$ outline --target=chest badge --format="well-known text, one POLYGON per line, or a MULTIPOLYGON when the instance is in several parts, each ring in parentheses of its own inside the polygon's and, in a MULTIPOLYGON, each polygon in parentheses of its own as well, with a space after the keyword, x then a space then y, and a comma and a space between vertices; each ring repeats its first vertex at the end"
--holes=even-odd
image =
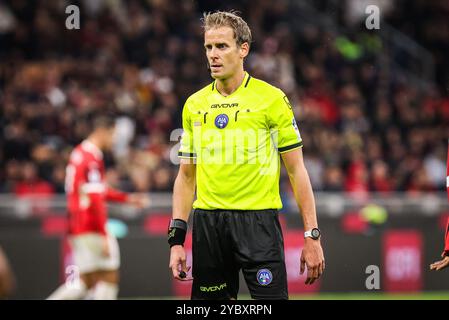
POLYGON ((217 128, 222 129, 226 127, 229 122, 229 117, 225 114, 219 114, 221 115, 217 115, 215 119, 215 124, 217 128))

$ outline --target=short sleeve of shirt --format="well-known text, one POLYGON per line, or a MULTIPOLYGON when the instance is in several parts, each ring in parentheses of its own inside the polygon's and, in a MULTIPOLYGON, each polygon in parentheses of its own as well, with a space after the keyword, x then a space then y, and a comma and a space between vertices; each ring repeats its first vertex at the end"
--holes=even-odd
POLYGON ((274 144, 277 148, 279 153, 282 153, 303 147, 301 136, 292 110, 292 107, 286 95, 280 92, 280 94, 270 106, 267 111, 268 122, 274 144))
POLYGON ((185 103, 182 114, 182 119, 183 133, 181 138, 180 147, 178 154, 178 157, 183 158, 196 158, 196 154, 194 149, 193 140, 193 135, 192 124, 191 113, 190 109, 191 103, 189 99, 185 103))

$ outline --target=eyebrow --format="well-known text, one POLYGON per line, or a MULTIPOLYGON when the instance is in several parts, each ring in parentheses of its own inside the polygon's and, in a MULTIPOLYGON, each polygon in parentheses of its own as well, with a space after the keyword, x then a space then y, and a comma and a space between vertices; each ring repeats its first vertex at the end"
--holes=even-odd
POLYGON ((215 46, 224 45, 229 45, 225 42, 218 42, 216 43, 212 43, 204 44, 204 47, 215 45, 215 46))

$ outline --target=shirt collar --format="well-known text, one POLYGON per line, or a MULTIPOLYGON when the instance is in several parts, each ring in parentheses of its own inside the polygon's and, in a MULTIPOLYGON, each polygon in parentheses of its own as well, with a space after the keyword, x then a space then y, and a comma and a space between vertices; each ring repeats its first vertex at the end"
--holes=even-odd
POLYGON ((82 147, 84 150, 89 152, 93 154, 96 158, 100 160, 103 159, 103 153, 100 148, 93 143, 88 140, 84 140, 82 143, 82 147))
MULTIPOLYGON (((232 93, 230 94, 232 95, 238 91, 243 87, 247 87, 249 82, 251 78, 251 77, 248 72, 245 71, 245 75, 243 80, 242 82, 236 90, 232 93)), ((214 80, 214 82, 212 84, 212 91, 216 91, 219 95, 220 93, 216 87, 216 80, 214 80)), ((226 96, 227 97, 231 95, 226 96)))

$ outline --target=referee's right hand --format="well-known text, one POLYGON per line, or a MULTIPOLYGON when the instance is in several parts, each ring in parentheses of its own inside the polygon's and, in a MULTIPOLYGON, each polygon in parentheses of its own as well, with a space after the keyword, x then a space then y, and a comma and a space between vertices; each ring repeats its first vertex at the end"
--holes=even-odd
POLYGON ((192 267, 186 265, 186 255, 184 247, 181 245, 175 245, 171 247, 170 260, 169 268, 172 270, 173 276, 176 279, 182 281, 190 281, 194 279, 191 277, 187 277, 181 278, 180 273, 182 271, 184 271, 186 275, 191 268, 192 267))

